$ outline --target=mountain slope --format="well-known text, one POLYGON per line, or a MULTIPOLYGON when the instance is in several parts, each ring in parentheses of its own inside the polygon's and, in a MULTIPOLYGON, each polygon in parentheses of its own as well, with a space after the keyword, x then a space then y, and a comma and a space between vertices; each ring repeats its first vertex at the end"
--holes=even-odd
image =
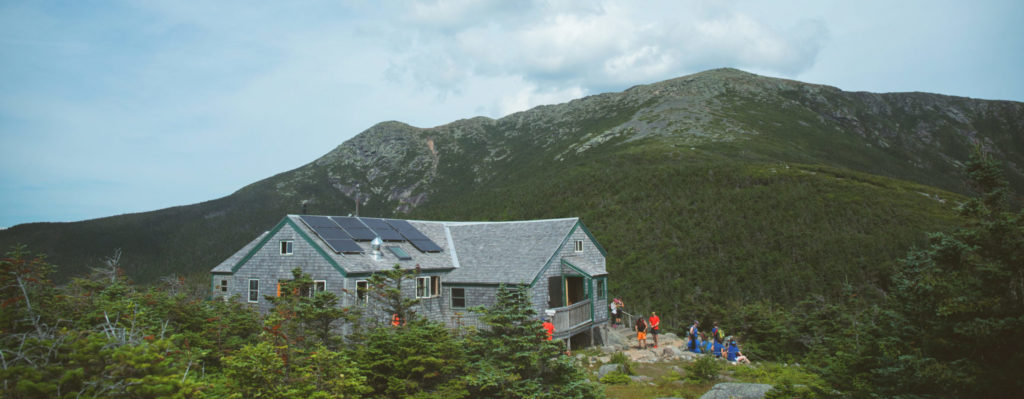
POLYGON ((117 248, 124 249, 123 265, 130 275, 145 282, 172 273, 201 275, 289 212, 340 214, 354 213, 358 201, 361 215, 460 220, 581 216, 610 252, 609 271, 625 278, 611 282, 617 290, 657 290, 658 295, 689 295, 694 302, 713 292, 716 298, 794 300, 807 293, 834 293, 838 284, 883 285, 887 262, 923 239, 923 232, 948 227, 963 186, 959 167, 975 142, 1005 162, 1011 183, 1019 191, 1024 185, 1024 103, 987 101, 920 93, 849 93, 830 87, 764 77, 725 68, 525 111, 496 120, 479 117, 428 129, 392 122, 378 124, 303 167, 254 183, 225 198, 193 205, 73 223, 19 225, 0 233, 0 246, 20 242, 48 254, 64 275, 81 273, 117 248), (740 279, 716 280, 730 271, 743 271, 740 279), (702 282, 696 292, 687 279, 702 282))

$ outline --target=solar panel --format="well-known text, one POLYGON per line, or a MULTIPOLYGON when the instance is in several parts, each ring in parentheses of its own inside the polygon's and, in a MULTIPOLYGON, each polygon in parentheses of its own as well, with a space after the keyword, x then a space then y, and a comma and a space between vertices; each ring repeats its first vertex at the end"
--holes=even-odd
POLYGON ((332 221, 327 216, 300 215, 300 217, 310 228, 325 227, 336 228, 339 226, 332 221))
POLYGON ((418 249, 423 252, 441 252, 442 248, 440 247, 431 240, 426 239, 424 240, 410 240, 410 243, 418 249))
POLYGON ((400 232, 411 231, 409 230, 416 231, 416 228, 411 225, 408 221, 404 220, 391 219, 387 219, 386 222, 391 226, 400 232))
POLYGON ((351 239, 351 237, 343 230, 339 228, 332 228, 322 227, 320 228, 315 228, 314 231, 322 238, 326 240, 329 239, 351 239))
POLYGON ((384 219, 371 218, 361 218, 362 221, 375 233, 383 240, 388 241, 403 241, 404 239, 402 235, 383 220, 384 219))
POLYGON ((345 237, 344 239, 326 239, 327 244, 337 253, 362 253, 363 249, 354 241, 345 237))
POLYGON ((369 241, 376 237, 376 234, 357 219, 353 217, 331 217, 331 219, 343 228, 351 237, 353 239, 357 241, 369 241))
POLYGON ((417 230, 413 229, 415 230, 401 231, 401 235, 410 241, 417 240, 430 240, 429 238, 417 230))

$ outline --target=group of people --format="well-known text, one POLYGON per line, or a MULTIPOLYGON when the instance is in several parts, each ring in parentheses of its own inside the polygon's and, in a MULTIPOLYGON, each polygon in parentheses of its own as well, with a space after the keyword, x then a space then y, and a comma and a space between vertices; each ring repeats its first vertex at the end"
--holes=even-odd
MULTIPOLYGON (((705 333, 699 331, 700 322, 695 319, 693 323, 687 330, 688 342, 688 348, 691 352, 708 354, 718 358, 724 358, 731 362, 750 364, 749 360, 740 350, 739 345, 734 337, 725 335, 723 330, 714 321, 710 340, 705 333)), ((658 348, 658 336, 660 332, 660 318, 655 312, 651 312, 650 318, 638 317, 632 328, 637 334, 638 345, 639 349, 646 349, 648 335, 653 339, 653 348, 658 348)), ((621 318, 623 303, 619 298, 615 298, 610 305, 612 316, 612 323, 613 327, 621 323, 621 318)))
POLYGON ((693 324, 689 327, 687 332, 688 338, 688 349, 692 352, 710 354, 717 358, 724 358, 730 362, 750 364, 749 359, 743 355, 735 338, 731 336, 726 337, 723 330, 719 327, 717 322, 713 322, 713 327, 711 333, 712 338, 709 340, 706 334, 699 331, 700 324, 698 320, 694 320, 693 324))

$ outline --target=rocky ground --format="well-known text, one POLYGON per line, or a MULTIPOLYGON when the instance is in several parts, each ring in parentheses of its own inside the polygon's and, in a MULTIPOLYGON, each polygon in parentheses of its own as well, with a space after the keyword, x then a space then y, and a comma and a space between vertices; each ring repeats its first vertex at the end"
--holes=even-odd
POLYGON ((653 348, 653 339, 649 337, 647 348, 641 349, 638 345, 635 334, 631 329, 620 327, 609 327, 603 330, 604 344, 595 350, 587 350, 576 354, 577 359, 589 367, 598 379, 612 371, 621 370, 620 365, 611 362, 612 354, 621 352, 626 355, 632 364, 631 384, 625 385, 606 385, 606 395, 610 398, 667 398, 672 397, 710 399, 726 398, 761 399, 771 389, 771 385, 736 382, 731 375, 731 371, 725 370, 715 384, 697 384, 690 382, 685 382, 686 366, 703 355, 686 351, 687 340, 670 333, 659 335, 659 347, 653 348))

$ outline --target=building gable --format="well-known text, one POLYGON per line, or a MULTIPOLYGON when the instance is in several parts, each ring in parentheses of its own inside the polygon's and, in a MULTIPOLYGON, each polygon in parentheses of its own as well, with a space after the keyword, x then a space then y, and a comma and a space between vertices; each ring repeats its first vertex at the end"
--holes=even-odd
POLYGON ((245 264, 269 242, 273 239, 282 228, 288 226, 316 251, 322 258, 343 276, 347 276, 346 271, 333 259, 325 252, 325 250, 289 218, 285 217, 254 247, 241 259, 231 268, 231 273, 235 273, 245 264))

